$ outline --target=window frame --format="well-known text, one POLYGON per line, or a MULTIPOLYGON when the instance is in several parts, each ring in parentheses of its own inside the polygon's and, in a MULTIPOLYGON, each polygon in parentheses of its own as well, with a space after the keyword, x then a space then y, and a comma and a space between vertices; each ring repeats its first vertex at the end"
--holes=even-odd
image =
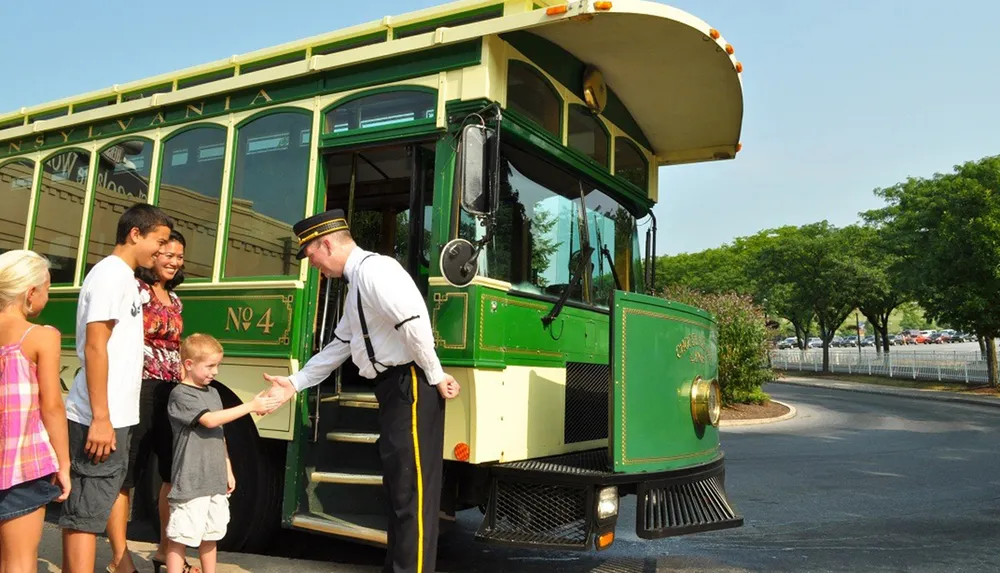
POLYGON ((412 84, 400 84, 364 90, 342 97, 320 110, 320 133, 316 139, 321 149, 374 143, 406 137, 418 137, 441 131, 438 127, 438 117, 443 112, 438 103, 438 90, 427 86, 412 84), (343 106, 362 99, 393 92, 417 92, 430 95, 434 98, 434 115, 430 118, 424 118, 383 126, 356 129, 341 133, 328 132, 326 120, 329 114, 343 106))
POLYGON ((568 120, 566 117, 567 113, 567 102, 557 85, 546 76, 539 68, 529 61, 514 58, 510 58, 507 63, 507 67, 504 85, 505 112, 512 113, 517 117, 527 121, 541 133, 546 135, 568 148, 568 144, 562 144, 568 120), (540 80, 548 89, 555 98, 558 105, 558 124, 556 133, 551 132, 533 118, 512 108, 510 104, 510 77, 512 68, 522 68, 540 80))
POLYGON ((84 184, 84 195, 78 239, 75 267, 73 273, 74 280, 70 282, 51 283, 51 287, 74 287, 82 284, 81 269, 85 267, 82 263, 82 252, 85 248, 84 236, 88 229, 89 222, 90 198, 92 194, 91 187, 97 182, 91 167, 96 156, 96 152, 81 146, 71 146, 63 148, 57 148, 37 161, 36 170, 38 174, 33 184, 33 195, 30 217, 31 228, 30 239, 26 249, 35 250, 35 245, 38 215, 41 201, 41 192, 45 174, 44 164, 53 158, 63 154, 71 152, 86 153, 88 157, 87 167, 88 169, 87 180, 84 184))
POLYGON ((27 209, 25 213, 25 233, 22 242, 22 249, 28 249, 33 235, 33 214, 35 207, 35 193, 38 183, 37 177, 39 174, 39 161, 26 156, 19 156, 0 161, 0 170, 11 164, 25 162, 30 163, 32 171, 31 180, 31 184, 28 189, 29 196, 27 209))
MULTIPOLYGON (((82 253, 82 263, 77 266, 77 280, 81 284, 85 277, 86 271, 86 261, 89 254, 89 245, 92 228, 94 208, 97 196, 96 189, 98 182, 96 170, 87 192, 88 196, 85 212, 85 240, 82 253)), ((150 137, 139 135, 126 135, 113 140, 101 146, 94 151, 94 155, 98 156, 110 147, 126 141, 141 140, 151 145, 150 159, 149 191, 146 198, 145 203, 150 204, 153 194, 155 167, 158 141, 150 137)), ((137 201, 137 205, 143 201, 137 201)))
MULTIPOLYGON (((230 130, 224 125, 208 121, 199 121, 178 128, 159 140, 159 145, 156 169, 154 191, 150 193, 149 204, 160 207, 160 193, 166 156, 167 144, 178 136, 194 130, 207 128, 221 132, 224 136, 224 144, 227 148, 229 144, 228 134, 230 130)), ((196 277, 186 276, 184 284, 209 284, 214 282, 215 272, 219 266, 221 257, 217 241, 213 248, 213 256, 212 271, 209 277, 196 277)), ((225 163, 226 157, 226 149, 223 153, 223 170, 221 182, 219 201, 219 209, 216 221, 217 225, 221 224, 223 213, 223 206, 227 196, 226 169, 225 163)))
POLYGON ((634 189, 640 190, 644 195, 649 196, 649 188, 651 183, 650 162, 640 145, 635 142, 630 138, 626 136, 619 135, 613 139, 614 155, 614 171, 612 174, 615 178, 634 189), (619 140, 630 146, 642 161, 645 168, 645 186, 641 187, 618 174, 619 167, 617 147, 619 140))
POLYGON ((586 105, 574 103, 569 103, 566 107, 566 141, 565 148, 578 155, 583 159, 589 161, 594 165, 609 173, 613 174, 611 168, 613 160, 613 143, 615 138, 603 119, 599 114, 594 114, 586 105), (574 107, 579 108, 585 111, 605 134, 607 138, 607 164, 602 164, 594 159, 584 152, 572 146, 570 142, 570 115, 574 107))
MULTIPOLYGON (((278 106, 248 116, 235 125, 233 131, 232 148, 228 150, 231 167, 228 174, 228 181, 224 173, 223 194, 226 200, 224 211, 219 216, 225 218, 222 222, 223 235, 221 253, 217 253, 219 268, 219 283, 252 282, 269 282, 299 280, 303 261, 297 261, 293 266, 296 270, 286 275, 276 275, 227 277, 225 272, 229 249, 230 225, 232 213, 232 201, 235 190, 236 165, 239 158, 239 142, 240 130, 257 120, 270 115, 286 113, 293 113, 307 117, 310 133, 310 153, 317 140, 313 131, 314 112, 305 108, 288 106, 278 106)), ((309 195, 312 191, 308 184, 309 161, 305 167, 307 172, 306 194, 301 218, 305 218, 310 209, 309 202, 309 195)), ((294 140, 290 139, 290 146, 294 140)), ((297 253, 297 248, 293 251, 297 253)))

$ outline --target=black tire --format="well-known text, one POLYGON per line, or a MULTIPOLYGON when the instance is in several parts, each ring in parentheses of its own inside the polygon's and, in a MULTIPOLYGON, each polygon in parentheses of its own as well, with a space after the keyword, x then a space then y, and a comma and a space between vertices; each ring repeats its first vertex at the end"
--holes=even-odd
MULTIPOLYGON (((282 442, 260 439, 251 416, 245 416, 224 426, 228 450, 236 481, 236 488, 229 498, 230 518, 226 537, 219 542, 219 550, 252 553, 265 553, 273 542, 280 527, 285 446, 282 442)), ((241 401, 233 392, 216 380, 211 385, 218 390, 224 407, 228 408, 240 405, 241 401)))
MULTIPOLYGON (((236 489, 229 498, 230 518, 226 537, 218 544, 219 550, 252 553, 265 553, 275 538, 280 526, 285 460, 285 443, 260 438, 250 416, 245 416, 224 426, 228 451, 236 480, 236 489)), ((136 486, 135 501, 139 514, 153 525, 154 531, 159 532, 159 519, 157 509, 158 492, 162 483, 159 476, 157 456, 152 452, 136 486)), ((228 408, 240 405, 241 401, 232 391, 217 381, 210 384, 218 391, 224 407, 228 408)))

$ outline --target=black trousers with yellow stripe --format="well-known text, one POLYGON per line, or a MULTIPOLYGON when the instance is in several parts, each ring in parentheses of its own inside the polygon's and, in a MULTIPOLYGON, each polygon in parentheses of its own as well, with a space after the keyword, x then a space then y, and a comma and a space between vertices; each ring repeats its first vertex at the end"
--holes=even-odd
POLYGON ((387 573, 431 573, 435 572, 443 460, 444 416, 444 401, 434 386, 429 385, 419 366, 395 366, 379 376, 375 392, 379 405, 380 436, 378 446, 383 468, 383 479, 389 505, 388 551, 383 571, 387 573))

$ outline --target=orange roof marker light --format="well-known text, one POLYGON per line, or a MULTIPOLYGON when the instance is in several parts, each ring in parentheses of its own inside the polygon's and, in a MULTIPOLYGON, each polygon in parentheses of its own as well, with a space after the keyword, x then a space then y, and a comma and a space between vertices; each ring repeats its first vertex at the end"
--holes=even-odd
POLYGON ((710 37, 714 40, 718 40, 720 37, 720 32, 717 30, 713 28, 714 29, 710 29, 709 33, 710 37))
POLYGON ((546 15, 551 16, 560 15, 564 14, 568 12, 568 5, 558 5, 546 8, 546 15))
POLYGON ((743 71, 743 65, 741 62, 737 62, 735 67, 737 72, 740 73, 744 72, 743 71))
POLYGON ((742 149, 742 143, 738 143, 736 147, 736 149, 737 153, 741 151, 742 149))
POLYGON ((594 10, 605 11, 612 9, 612 1, 595 1, 594 4, 594 10))
POLYGON ((735 50, 731 44, 726 44, 725 49, 725 50, 729 55, 733 55, 735 50))

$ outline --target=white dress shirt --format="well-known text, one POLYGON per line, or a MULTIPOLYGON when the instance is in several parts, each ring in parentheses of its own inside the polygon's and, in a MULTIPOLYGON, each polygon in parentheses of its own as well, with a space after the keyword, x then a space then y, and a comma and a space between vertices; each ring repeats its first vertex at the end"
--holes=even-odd
POLYGON ((371 253, 357 247, 348 255, 343 276, 349 282, 344 313, 334 331, 335 338, 290 378, 296 389, 301 390, 320 384, 350 356, 364 378, 373 379, 388 367, 415 362, 424 372, 429 383, 434 386, 443 379, 444 373, 435 351, 433 333, 426 304, 412 278, 394 258, 383 256, 372 256, 366 259, 371 253), (378 366, 372 364, 367 351, 358 314, 357 299, 359 289, 370 339, 378 366))

